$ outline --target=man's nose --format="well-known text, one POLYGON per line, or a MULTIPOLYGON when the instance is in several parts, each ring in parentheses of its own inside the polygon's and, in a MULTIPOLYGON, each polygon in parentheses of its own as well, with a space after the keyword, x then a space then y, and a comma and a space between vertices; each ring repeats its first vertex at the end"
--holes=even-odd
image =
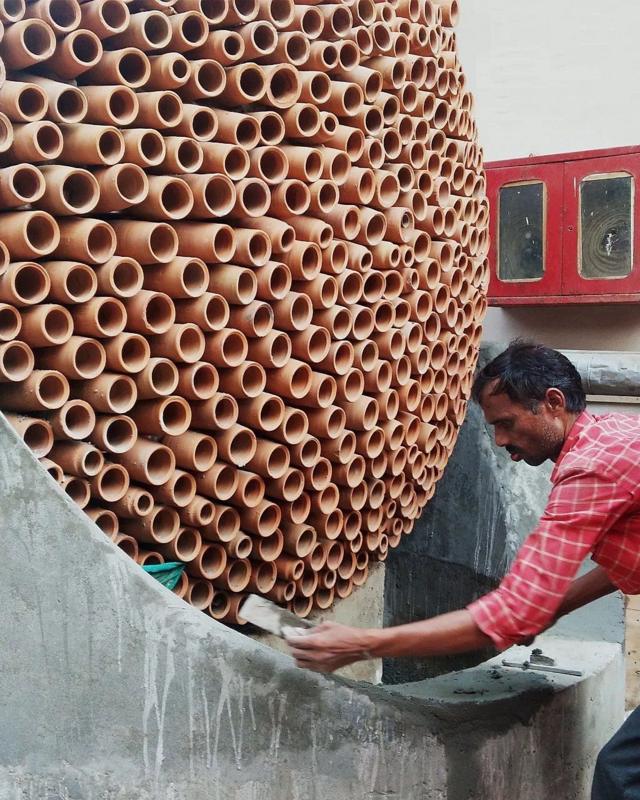
POLYGON ((496 430, 495 433, 495 442, 498 447, 506 447, 509 442, 508 436, 504 433, 500 432, 496 430))

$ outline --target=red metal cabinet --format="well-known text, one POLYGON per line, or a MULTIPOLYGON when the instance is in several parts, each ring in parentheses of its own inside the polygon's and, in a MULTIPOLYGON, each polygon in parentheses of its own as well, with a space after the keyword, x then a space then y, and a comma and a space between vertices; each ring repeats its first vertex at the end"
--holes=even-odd
POLYGON ((489 301, 492 305, 538 305, 572 303, 640 302, 640 209, 637 196, 640 185, 640 146, 603 151, 593 151, 487 164, 487 184, 491 210, 490 219, 491 246, 489 255, 491 270, 489 301))

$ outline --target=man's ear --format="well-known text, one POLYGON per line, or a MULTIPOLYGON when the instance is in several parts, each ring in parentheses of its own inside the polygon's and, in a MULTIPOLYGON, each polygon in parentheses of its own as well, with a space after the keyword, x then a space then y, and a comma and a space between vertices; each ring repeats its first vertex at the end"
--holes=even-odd
POLYGON ((566 400, 562 391, 553 387, 549 387, 545 393, 545 403, 552 413, 560 413, 566 410, 566 400))

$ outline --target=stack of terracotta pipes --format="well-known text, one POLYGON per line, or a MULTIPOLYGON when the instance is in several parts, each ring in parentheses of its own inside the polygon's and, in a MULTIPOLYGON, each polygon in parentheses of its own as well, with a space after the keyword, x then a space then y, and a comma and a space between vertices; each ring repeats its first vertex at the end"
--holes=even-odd
POLYGON ((181 560, 187 567, 175 592, 219 620, 238 622, 238 605, 248 591, 260 593, 304 616, 349 595, 411 528, 435 489, 464 416, 484 313, 488 206, 470 96, 455 48, 456 0, 354 0, 326 3, 283 0, 48 0, 1 0, 0 181, 0 407, 58 484, 115 543, 141 564, 181 560))

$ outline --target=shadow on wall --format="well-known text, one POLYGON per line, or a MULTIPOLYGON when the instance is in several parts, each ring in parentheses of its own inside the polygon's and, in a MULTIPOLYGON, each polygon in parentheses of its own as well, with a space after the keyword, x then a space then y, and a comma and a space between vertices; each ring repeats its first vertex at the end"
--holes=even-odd
MULTIPOLYGON (((455 449, 435 494, 415 528, 388 557, 385 581, 385 626, 401 624, 458 609, 495 587, 505 573, 523 539, 534 528, 543 509, 549 492, 551 464, 536 468, 511 461, 507 453, 495 446, 492 432, 485 423, 481 410, 475 403, 471 403, 455 449)), ((389 659, 384 662, 383 682, 390 684, 419 680, 480 663, 493 653, 487 650, 457 656, 426 659, 389 659)), ((494 352, 484 351, 482 360, 485 364, 494 352)))

